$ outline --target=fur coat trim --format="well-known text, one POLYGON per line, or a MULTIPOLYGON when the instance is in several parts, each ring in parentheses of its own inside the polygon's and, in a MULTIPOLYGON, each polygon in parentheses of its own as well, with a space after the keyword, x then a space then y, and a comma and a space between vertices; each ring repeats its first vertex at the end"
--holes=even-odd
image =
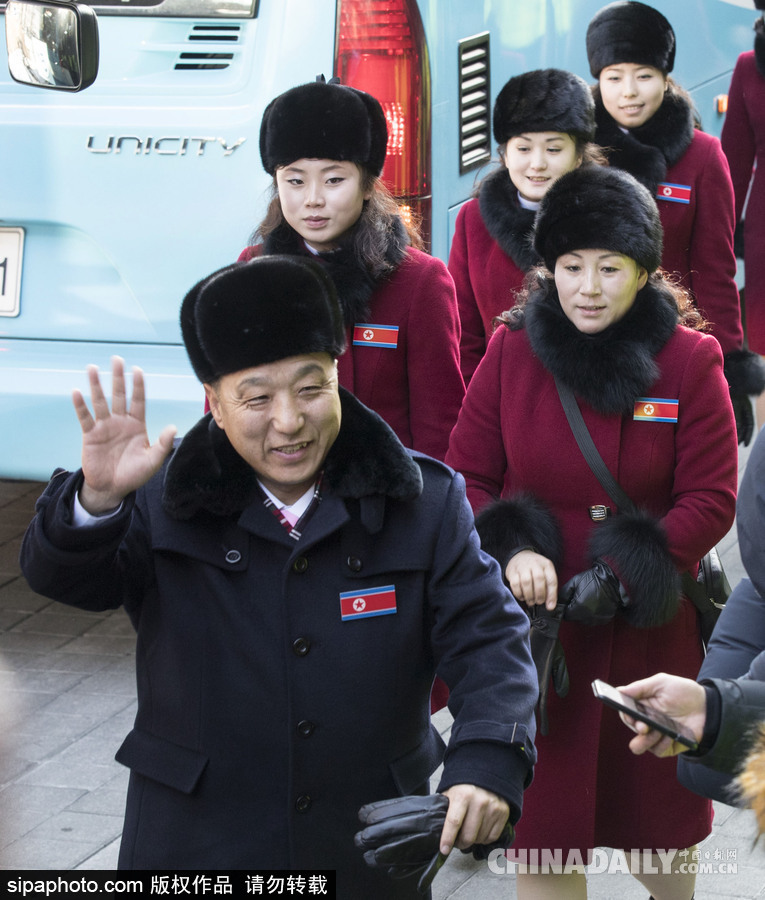
MULTIPOLYGON (((369 321, 370 311, 369 305, 373 293, 382 279, 376 279, 354 252, 350 241, 345 240, 338 249, 318 254, 318 258, 325 266, 335 285, 343 312, 345 324, 350 327, 360 322, 369 321)), ((265 238, 263 248, 264 255, 283 254, 311 255, 300 235, 285 223, 265 238)), ((385 258, 392 274, 406 258, 410 238, 401 219, 394 219, 388 234, 385 258)))
POLYGON ((528 547, 545 556, 557 567, 562 559, 562 536, 557 522, 551 512, 532 495, 519 495, 511 499, 500 499, 481 510, 476 517, 476 528, 480 537, 482 548, 499 562, 503 571, 513 553, 520 548, 528 547))
POLYGON ((681 158, 691 144, 694 132, 694 119, 693 110, 683 95, 676 90, 670 81, 663 101, 656 113, 643 125, 624 132, 605 109, 598 85, 593 88, 596 107, 596 118, 597 128, 595 141, 603 148, 611 165, 627 171, 643 184, 655 195, 659 183, 663 182, 669 169, 681 158))
POLYGON ((482 182, 479 193, 479 207, 483 221, 490 235, 520 270, 525 271, 538 262, 538 256, 532 246, 533 227, 536 211, 523 208, 518 201, 517 189, 511 180, 505 167, 490 173, 482 182))
POLYGON ((598 334, 590 335, 580 332, 566 316, 553 286, 546 281, 533 290, 525 308, 524 321, 531 347, 545 368, 594 409, 603 414, 631 414, 637 398, 645 395, 660 374, 654 357, 671 337, 678 325, 678 313, 672 297, 649 282, 638 294, 634 303, 624 317, 598 334))
POLYGON ((592 559, 602 558, 612 567, 629 597, 629 602, 624 612, 625 617, 632 626, 642 628, 660 626, 670 621, 678 612, 681 592, 680 578, 669 552, 666 535, 654 517, 642 511, 623 513, 606 520, 593 530, 590 545, 592 559))
POLYGON ((746 349, 729 351, 724 357, 724 373, 732 395, 758 395, 765 390, 765 360, 758 354, 746 349))
MULTIPOLYGON (((351 394, 341 387, 342 424, 337 438, 330 450, 324 466, 324 482, 344 499, 358 499, 378 495, 400 500, 416 499, 422 491, 422 477, 418 466, 386 423, 375 413, 365 407, 351 394)), ((208 412, 181 440, 167 466, 163 489, 163 507, 168 514, 179 520, 189 519, 201 510, 222 517, 237 514, 251 503, 258 493, 256 473, 234 449, 208 412)))

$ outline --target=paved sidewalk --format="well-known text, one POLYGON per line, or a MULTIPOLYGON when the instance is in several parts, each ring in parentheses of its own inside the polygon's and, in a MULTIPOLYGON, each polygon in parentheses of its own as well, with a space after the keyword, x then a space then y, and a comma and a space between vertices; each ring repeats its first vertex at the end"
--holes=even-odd
MULTIPOLYGON (((124 613, 86 613, 55 604, 33 593, 19 573, 17 559, 21 539, 42 486, 36 483, 0 481, 0 719, 0 741, 11 740, 0 762, 0 869, 115 869, 128 773, 112 757, 131 725, 135 710, 133 665, 134 633, 124 613), (15 713, 3 708, 12 703, 15 713)), ((699 876, 696 900, 765 898, 765 847, 753 847, 754 823, 750 813, 717 804, 714 831, 702 848, 700 863, 716 870, 699 876), (737 871, 721 873, 722 864, 737 871)), ((434 900, 504 900, 515 895, 513 874, 491 874, 486 863, 475 863, 471 857, 455 853, 434 883, 434 900)), ((631 878, 619 872, 619 859, 604 856, 603 871, 589 877, 589 897, 645 900, 647 892, 631 878)), ((743 574, 734 532, 720 544, 731 584, 743 574)), ((436 716, 437 726, 446 733, 451 723, 445 710, 436 716)))

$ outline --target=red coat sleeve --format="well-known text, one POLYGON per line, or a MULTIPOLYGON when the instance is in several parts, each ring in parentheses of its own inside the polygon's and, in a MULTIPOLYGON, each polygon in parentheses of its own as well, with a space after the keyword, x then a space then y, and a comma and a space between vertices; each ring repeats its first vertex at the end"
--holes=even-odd
POLYGON ((740 55, 733 73, 728 96, 728 107, 721 134, 722 149, 728 161, 735 197, 735 211, 736 221, 740 220, 752 175, 756 151, 755 138, 745 102, 745 83, 746 77, 744 69, 748 57, 753 66, 753 51, 740 55))
POLYGON ((467 222, 468 212, 471 204, 478 204, 478 200, 472 200, 462 206, 457 216, 455 232, 449 256, 448 267, 454 281, 458 306, 461 329, 460 347, 461 369, 466 385, 470 381, 486 349, 486 340, 483 322, 470 275, 468 229, 467 222))

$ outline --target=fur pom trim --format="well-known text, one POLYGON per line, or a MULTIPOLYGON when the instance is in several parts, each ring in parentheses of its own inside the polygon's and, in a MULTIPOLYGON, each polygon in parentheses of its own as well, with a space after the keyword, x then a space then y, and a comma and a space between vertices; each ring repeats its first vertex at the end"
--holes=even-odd
POLYGON ((658 184, 664 180, 668 169, 680 159, 689 147, 694 135, 694 117, 692 107, 670 82, 661 105, 655 114, 644 124, 625 133, 605 109, 598 85, 593 88, 596 107, 596 142, 603 148, 611 166, 623 169, 631 174, 655 195, 658 184))
POLYGON ((504 167, 491 173, 482 181, 479 193, 479 205, 481 216, 489 234, 519 269, 525 271, 538 262, 539 258, 532 244, 533 228, 535 211, 521 207, 518 201, 517 190, 504 167))
POLYGON ((765 722, 759 726, 753 748, 746 761, 738 780, 741 799, 754 810, 757 821, 760 836, 765 836, 765 722))
POLYGON ((624 613, 628 622, 635 627, 643 628, 660 626, 668 622, 677 614, 680 604, 680 577, 669 553, 666 535, 655 518, 644 512, 621 514, 605 521, 594 530, 590 545, 592 558, 602 558, 613 568, 631 600, 624 613))
POLYGON ((732 395, 760 395, 765 389, 765 362, 760 355, 748 350, 743 349, 731 351, 724 356, 724 373, 732 395))
POLYGON ((513 498, 498 500, 483 509, 477 514, 475 522, 481 541, 482 548, 499 562, 503 570, 511 554, 519 547, 528 546, 550 559, 557 568, 562 558, 563 543, 559 526, 553 515, 544 505, 531 495, 519 495, 513 498))

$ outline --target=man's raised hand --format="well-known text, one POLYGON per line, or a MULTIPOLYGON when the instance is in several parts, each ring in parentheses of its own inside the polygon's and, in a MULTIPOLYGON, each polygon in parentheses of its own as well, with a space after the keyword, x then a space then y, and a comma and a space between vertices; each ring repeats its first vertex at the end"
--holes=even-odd
POLYGON ((177 429, 173 425, 165 426, 154 446, 150 444, 145 421, 145 398, 143 374, 139 368, 133 368, 133 389, 129 407, 126 394, 124 362, 120 357, 112 357, 112 403, 110 409, 101 385, 97 367, 91 365, 87 370, 90 386, 93 415, 79 389, 73 392, 73 403, 83 433, 82 464, 84 483, 80 493, 80 502, 87 512, 96 515, 115 509, 126 496, 146 483, 159 469, 171 449, 177 429))

